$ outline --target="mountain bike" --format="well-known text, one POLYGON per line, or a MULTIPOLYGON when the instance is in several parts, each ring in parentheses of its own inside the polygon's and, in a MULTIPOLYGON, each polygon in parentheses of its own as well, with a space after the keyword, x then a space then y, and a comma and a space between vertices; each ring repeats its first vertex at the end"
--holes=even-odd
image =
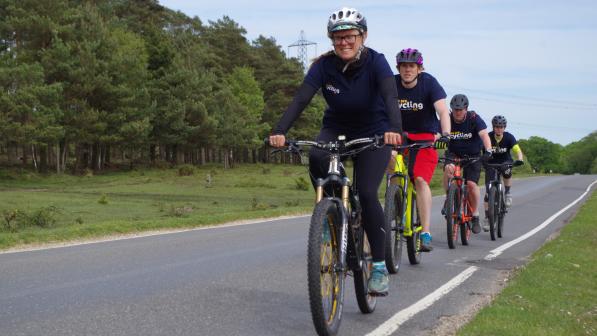
POLYGON ((419 217, 419 213, 416 204, 416 192, 414 185, 410 179, 404 157, 410 151, 432 147, 434 146, 434 142, 414 143, 392 147, 398 152, 393 161, 393 172, 386 175, 386 186, 384 211, 386 234, 386 267, 390 273, 394 274, 399 271, 404 242, 406 242, 407 249, 407 253, 410 264, 419 264, 421 260, 420 241, 419 237, 422 230, 422 226, 419 217))
POLYGON ((505 202, 505 189, 502 180, 502 176, 503 172, 516 166, 522 165, 523 161, 497 163, 488 163, 484 164, 486 169, 495 169, 496 171, 495 178, 489 182, 489 189, 486 190, 488 197, 488 209, 487 213, 490 230, 490 234, 491 240, 496 240, 496 236, 501 239, 503 231, 504 217, 508 211, 505 202))
POLYGON ((463 157, 443 157, 438 160, 446 164, 452 163, 455 167, 454 174, 448 181, 449 188, 447 193, 445 206, 443 212, 446 218, 447 236, 448 245, 450 249, 454 249, 458 236, 460 230, 460 237, 462 245, 467 245, 471 235, 471 222, 473 215, 471 206, 468 200, 467 181, 463 175, 463 169, 467 166, 479 160, 480 156, 465 156, 463 157))
POLYGON ((318 335, 335 335, 339 330, 343 308, 346 276, 352 273, 358 306, 362 313, 372 313, 376 308, 377 298, 369 293, 368 282, 372 268, 372 260, 369 243, 361 220, 361 207, 356 186, 347 176, 341 159, 352 157, 369 148, 383 146, 383 137, 362 138, 346 141, 345 136, 339 136, 338 140, 322 143, 313 141, 287 140, 285 151, 300 154, 301 147, 312 146, 329 153, 330 160, 327 177, 316 179, 316 202, 309 228, 308 243, 308 290, 312 319, 318 335))

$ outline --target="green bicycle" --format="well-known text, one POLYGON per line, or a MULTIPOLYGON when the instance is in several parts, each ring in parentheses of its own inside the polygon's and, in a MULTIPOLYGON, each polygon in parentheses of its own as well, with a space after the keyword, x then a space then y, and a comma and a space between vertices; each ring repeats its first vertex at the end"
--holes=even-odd
POLYGON ((386 235, 386 267, 390 273, 394 274, 399 271, 404 241, 406 243, 409 262, 414 265, 419 264, 421 260, 420 241, 420 236, 422 228, 416 203, 416 191, 408 173, 408 169, 404 157, 410 151, 426 148, 434 147, 434 142, 426 142, 422 143, 414 143, 393 147, 398 153, 392 163, 394 167, 392 173, 387 174, 387 181, 384 210, 386 235))

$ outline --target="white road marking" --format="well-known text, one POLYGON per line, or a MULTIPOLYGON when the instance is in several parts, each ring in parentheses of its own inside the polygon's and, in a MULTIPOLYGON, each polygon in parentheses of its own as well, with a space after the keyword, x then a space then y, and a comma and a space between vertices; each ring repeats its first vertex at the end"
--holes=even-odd
POLYGON ((412 305, 400 311, 393 316, 374 330, 365 336, 375 336, 390 335, 396 331, 400 326, 402 324, 416 314, 424 310, 430 306, 436 301, 468 279, 479 267, 471 266, 431 293, 412 305))
POLYGON ((535 234, 544 228, 548 225, 560 215, 576 204, 586 196, 590 190, 592 186, 596 184, 597 180, 596 180, 587 187, 586 191, 582 194, 575 200, 571 203, 553 215, 532 230, 523 235, 496 248, 489 253, 484 259, 489 261, 494 259, 501 254, 507 249, 516 244, 527 239, 535 234))

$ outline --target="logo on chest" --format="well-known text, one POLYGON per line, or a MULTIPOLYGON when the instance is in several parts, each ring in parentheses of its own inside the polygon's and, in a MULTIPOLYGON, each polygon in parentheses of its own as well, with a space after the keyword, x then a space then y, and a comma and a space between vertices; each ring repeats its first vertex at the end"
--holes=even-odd
POLYGON ((451 134, 449 136, 451 140, 467 140, 472 139, 473 135, 472 133, 465 133, 458 131, 454 132, 451 132, 451 134))
POLYGON ((340 93, 340 89, 336 88, 331 84, 326 84, 326 90, 327 90, 335 94, 339 94, 340 93))
POLYGON ((399 107, 401 110, 408 111, 419 111, 423 109, 423 103, 417 103, 404 99, 400 99, 399 102, 399 107))

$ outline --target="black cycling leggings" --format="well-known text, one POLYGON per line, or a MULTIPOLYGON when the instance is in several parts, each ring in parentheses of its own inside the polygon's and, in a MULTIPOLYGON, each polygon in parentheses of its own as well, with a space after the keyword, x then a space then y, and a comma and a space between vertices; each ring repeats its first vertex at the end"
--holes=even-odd
MULTIPOLYGON (((368 149, 358 154, 354 160, 354 167, 356 174, 356 181, 352 181, 356 184, 358 190, 358 194, 362 208, 362 212, 363 224, 369 240, 372 252, 372 257, 373 261, 385 261, 385 241, 384 218, 383 210, 378 198, 378 189, 381 182, 391 154, 391 147, 383 146, 385 147, 368 149)), ((311 148, 309 156, 309 165, 312 179, 320 178, 324 178, 327 174, 329 163, 329 153, 315 148, 311 148)), ((326 128, 323 128, 317 138, 317 141, 329 141, 337 139, 338 131, 326 128)))

